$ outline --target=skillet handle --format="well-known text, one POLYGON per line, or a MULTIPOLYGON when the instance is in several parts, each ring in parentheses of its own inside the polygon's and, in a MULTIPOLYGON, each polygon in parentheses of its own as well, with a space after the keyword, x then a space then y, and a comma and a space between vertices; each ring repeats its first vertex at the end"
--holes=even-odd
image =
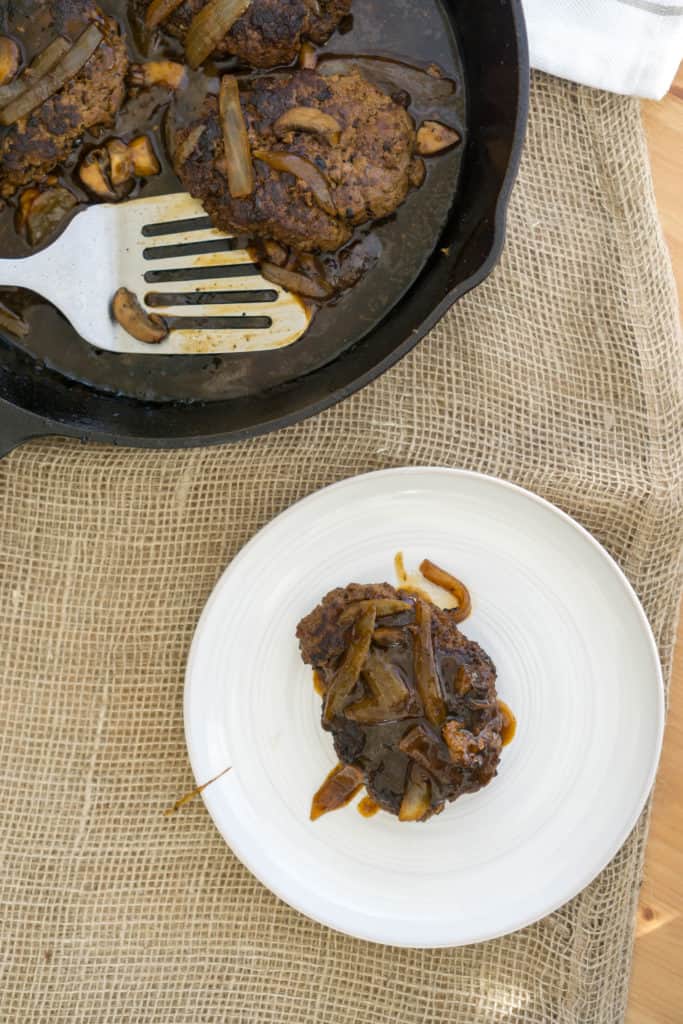
POLYGON ((5 456, 18 446, 32 438, 62 433, 62 430, 45 418, 21 409, 0 398, 0 459, 5 456))

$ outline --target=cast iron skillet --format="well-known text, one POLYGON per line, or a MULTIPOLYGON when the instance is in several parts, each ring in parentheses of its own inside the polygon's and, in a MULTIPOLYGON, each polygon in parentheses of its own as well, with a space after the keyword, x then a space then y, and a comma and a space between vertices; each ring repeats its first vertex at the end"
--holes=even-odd
MULTIPOLYGON (((61 435, 124 445, 165 448, 198 446, 240 440, 296 423, 347 397, 383 373, 413 348, 459 298, 486 278, 498 260, 504 241, 506 210, 521 154, 528 106, 529 70, 521 0, 357 0, 360 17, 384 37, 383 52, 410 57, 408 38, 420 39, 421 52, 414 57, 424 60, 431 40, 443 66, 448 63, 459 79, 465 143, 456 161, 433 172, 443 188, 444 168, 449 166, 447 214, 428 244, 413 281, 391 308, 366 313, 361 291, 349 293, 370 328, 363 333, 356 328, 329 360, 306 371, 305 349, 288 351, 293 371, 289 375, 273 362, 273 354, 247 366, 249 386, 243 394, 202 390, 202 365, 188 364, 188 394, 171 398, 139 396, 141 390, 98 386, 77 373, 71 375, 43 355, 55 341, 51 333, 21 346, 0 337, 0 455, 35 436, 61 435), (393 30, 403 34, 398 41, 390 37, 393 30), (444 58, 445 47, 450 48, 450 60, 444 58)), ((140 363, 125 366, 126 380, 149 380, 155 364, 140 356, 140 363)), ((361 52, 339 36, 328 47, 340 53, 361 52)), ((415 208, 398 215, 402 225, 416 223, 415 208)), ((174 388, 182 387, 182 367, 173 360, 174 388)), ((241 365, 215 362, 222 374, 227 367, 237 380, 241 365)), ((330 341, 320 326, 318 355, 330 341)), ((363 52, 377 52, 377 34, 363 52)), ((426 204, 428 193, 423 189, 419 203, 426 204)), ((57 324, 55 335, 69 330, 57 324)), ((68 339, 53 350, 63 352, 68 339)), ((73 346, 85 344, 74 336, 73 346)))

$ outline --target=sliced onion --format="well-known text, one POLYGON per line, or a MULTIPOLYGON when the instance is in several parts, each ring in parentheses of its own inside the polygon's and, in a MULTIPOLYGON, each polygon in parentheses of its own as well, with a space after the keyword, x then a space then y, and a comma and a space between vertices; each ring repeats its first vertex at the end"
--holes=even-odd
POLYGON ((18 315, 12 311, 2 303, 0 303, 0 330, 8 332, 16 337, 23 338, 29 334, 30 330, 29 325, 18 315))
POLYGON ((345 806, 351 801, 363 784, 364 777, 360 769, 353 765, 340 763, 327 777, 313 798, 310 815, 311 820, 314 821, 325 814, 345 806))
POLYGON ((470 593, 464 583, 450 573, 442 569, 426 558, 419 566, 419 571, 425 579, 450 593, 457 602, 457 608, 449 613, 457 624, 462 622, 470 615, 472 606, 470 593))
POLYGON ((49 237, 53 235, 78 204, 76 197, 67 189, 61 186, 49 188, 33 197, 29 204, 23 204, 22 212, 28 243, 34 247, 42 245, 49 237))
POLYGON ((192 68, 197 69, 214 51, 235 23, 246 12, 252 0, 210 0, 195 16, 191 23, 186 37, 185 48, 188 62, 192 68))
POLYGON ((16 229, 20 234, 25 231, 29 213, 34 202, 40 195, 40 189, 36 186, 31 186, 23 191, 19 196, 18 207, 15 219, 15 225, 16 229))
POLYGON ((333 145, 338 144, 342 129, 342 125, 333 117, 316 108, 303 107, 293 107, 283 113, 275 122, 273 126, 274 133, 279 137, 290 132, 303 132, 317 135, 327 140, 333 145))
POLYGON ((354 621, 361 613, 370 609, 374 609, 377 619, 399 615, 413 610, 413 605, 409 602, 396 599, 377 598, 352 602, 345 607, 338 617, 338 625, 344 625, 354 621))
POLYGON ((145 17, 145 27, 149 30, 153 30, 166 21, 175 10, 180 7, 184 0, 153 0, 148 8, 145 17))
POLYGON ((414 822, 422 820, 428 813, 431 807, 431 785, 429 779, 417 767, 413 765, 410 774, 399 812, 399 821, 404 822, 414 822))
POLYGON ((312 299, 321 300, 331 297, 332 288, 322 279, 313 279, 303 274, 280 267, 264 261, 259 267, 264 278, 295 294, 312 299))
POLYGON ((305 183, 312 191, 317 204, 324 212, 336 218, 337 212, 327 181, 319 169, 311 162, 294 154, 284 152, 259 150, 254 152, 254 157, 260 160, 278 172, 290 173, 305 183))
POLYGON ((415 631, 413 653, 415 681, 418 693, 424 709, 425 716, 432 725, 440 727, 446 718, 446 707, 434 658, 432 630, 432 607, 426 602, 418 598, 415 608, 416 627, 415 631))
POLYGON ((195 126, 175 150, 174 157, 174 162, 176 169, 180 169, 195 151, 206 130, 206 125, 200 125, 195 126))
POLYGON ((29 114, 62 88, 79 73, 91 57, 103 39, 103 35, 97 26, 91 24, 82 34, 67 54, 47 73, 34 85, 30 87, 0 112, 0 125, 9 126, 29 114))
POLYGON ((318 55, 316 50, 312 43, 308 42, 304 42, 301 47, 299 55, 299 68, 307 70, 315 70, 318 63, 318 55))
POLYGON ((254 173, 246 124, 241 106, 237 79, 232 76, 225 75, 221 82, 219 98, 219 104, 229 188, 232 198, 245 198, 254 191, 254 173))
POLYGON ((415 158, 411 163, 409 170, 409 176, 412 187, 419 188, 423 185, 426 177, 426 167, 424 161, 420 158, 415 158))
POLYGON ((271 239, 266 239, 261 242, 265 254, 268 258, 268 262, 273 263, 279 267, 284 267, 288 259, 288 252, 286 248, 278 242, 271 239))
POLYGON ((63 37, 59 37, 51 43, 33 61, 23 74, 16 80, 0 89, 0 107, 3 107, 24 93, 29 87, 31 83, 38 80, 54 67, 71 48, 71 43, 63 37))

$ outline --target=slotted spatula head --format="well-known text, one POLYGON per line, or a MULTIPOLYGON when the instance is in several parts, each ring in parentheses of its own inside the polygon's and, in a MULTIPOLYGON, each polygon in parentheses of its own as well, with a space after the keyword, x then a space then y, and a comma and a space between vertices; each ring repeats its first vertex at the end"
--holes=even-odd
POLYGON ((83 338, 99 348, 115 352, 154 355, 177 355, 266 351, 285 347, 299 339, 308 328, 312 314, 299 298, 262 278, 248 250, 237 248, 237 240, 212 227, 200 203, 185 193, 92 207, 77 216, 52 246, 26 259, 0 261, 0 284, 26 287, 49 299, 57 306, 83 338), (132 292, 146 311, 162 316, 170 328, 170 335, 158 345, 137 341, 116 322, 111 311, 113 296, 122 286, 132 292))

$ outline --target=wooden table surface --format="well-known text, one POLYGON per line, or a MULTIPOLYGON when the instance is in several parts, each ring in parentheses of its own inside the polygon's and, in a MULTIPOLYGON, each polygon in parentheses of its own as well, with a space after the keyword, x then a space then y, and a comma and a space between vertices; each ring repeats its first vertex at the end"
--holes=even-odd
MULTIPOLYGON (((682 614, 671 693, 671 700, 663 756, 655 792, 653 817, 646 864, 646 878, 641 899, 627 1024, 683 1024, 683 618, 682 614)), ((669 96, 660 103, 644 102, 643 113, 650 146, 655 187, 661 218, 673 260, 681 303, 683 308, 683 64, 669 96)))

